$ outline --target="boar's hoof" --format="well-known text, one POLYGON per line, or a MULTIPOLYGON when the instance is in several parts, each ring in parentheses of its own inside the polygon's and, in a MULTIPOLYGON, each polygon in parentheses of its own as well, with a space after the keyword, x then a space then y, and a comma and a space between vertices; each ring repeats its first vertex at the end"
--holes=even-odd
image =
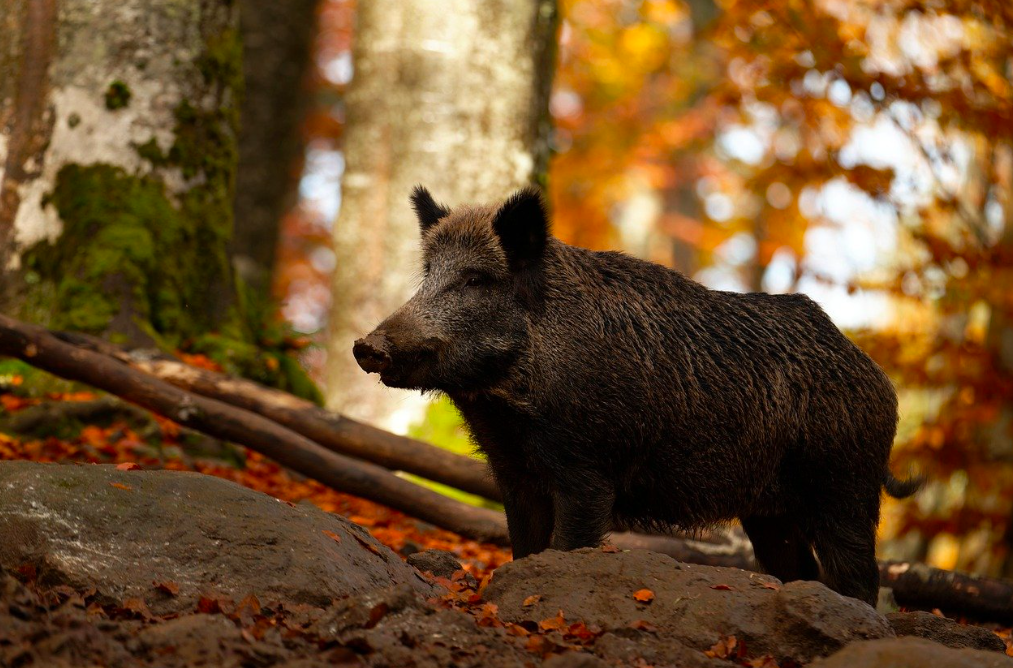
POLYGON ((353 354, 361 368, 368 373, 381 373, 391 365, 391 358, 386 349, 386 339, 383 335, 379 335, 374 333, 356 341, 353 347, 353 354))

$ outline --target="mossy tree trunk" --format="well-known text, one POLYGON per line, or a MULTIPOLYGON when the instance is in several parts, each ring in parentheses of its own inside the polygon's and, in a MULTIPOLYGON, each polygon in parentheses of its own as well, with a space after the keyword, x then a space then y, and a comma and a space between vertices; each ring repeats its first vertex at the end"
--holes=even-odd
POLYGON ((0 29, 5 37, 0 48, 0 310, 46 325, 101 334, 122 342, 174 344, 213 332, 245 340, 227 248, 232 231, 238 113, 243 78, 237 4, 229 0, 10 0, 0 5, 0 29))
POLYGON ((548 155, 548 96, 554 64, 557 12, 555 0, 446 0, 374 0, 359 4, 353 60, 355 71, 347 96, 346 161, 340 213, 335 228, 336 273, 329 331, 327 389, 328 407, 374 423, 396 426, 405 416, 395 417, 395 411, 418 413, 421 401, 413 395, 382 388, 358 368, 351 353, 352 341, 367 332, 410 295, 418 263, 419 231, 407 199, 413 184, 424 183, 440 201, 453 205, 469 202, 492 202, 544 176, 548 155))

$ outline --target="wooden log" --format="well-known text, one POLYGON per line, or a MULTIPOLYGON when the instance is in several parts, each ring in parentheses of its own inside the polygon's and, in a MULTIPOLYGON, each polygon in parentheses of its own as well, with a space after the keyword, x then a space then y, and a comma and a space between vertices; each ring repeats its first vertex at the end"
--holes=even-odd
POLYGON ((60 332, 53 335, 69 343, 111 356, 185 390, 260 414, 332 451, 374 463, 394 471, 403 471, 495 501, 501 501, 501 495, 486 464, 478 459, 454 454, 424 442, 394 434, 328 411, 293 395, 246 380, 191 366, 164 354, 150 354, 146 351, 130 352, 96 338, 75 333, 60 332))
POLYGON ((979 621, 999 623, 1008 626, 1013 625, 1013 582, 940 569, 916 562, 888 561, 880 562, 881 586, 892 588, 897 602, 902 606, 929 610, 938 608, 952 616, 965 616, 979 621))
POLYGON ((327 450, 307 438, 255 413, 212 399, 191 393, 95 352, 69 344, 54 337, 47 330, 0 315, 0 354, 11 356, 58 376, 91 385, 187 426, 215 437, 244 445, 265 455, 285 466, 340 491, 369 499, 472 539, 503 545, 509 544, 504 517, 501 513, 464 504, 398 477, 385 468, 327 450))

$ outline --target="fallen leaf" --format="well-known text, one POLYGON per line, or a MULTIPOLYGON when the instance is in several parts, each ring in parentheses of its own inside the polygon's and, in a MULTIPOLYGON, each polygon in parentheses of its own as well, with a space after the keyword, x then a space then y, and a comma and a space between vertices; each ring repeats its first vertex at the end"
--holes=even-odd
POLYGON ((712 646, 709 650, 705 651, 705 655, 712 658, 726 659, 734 653, 738 645, 738 639, 734 636, 729 636, 720 640, 712 646))
POLYGON ((374 627, 390 612, 390 608, 388 604, 384 602, 379 603, 370 610, 368 622, 364 626, 363 628, 370 629, 374 627))
POLYGON ((337 534, 331 531, 327 530, 322 530, 322 533, 337 543, 341 543, 341 537, 337 534))
POLYGON ((132 489, 133 488, 128 485, 120 483, 109 483, 112 487, 123 490, 131 491, 132 489))
POLYGON ((132 598, 124 601, 122 605, 123 609, 131 612, 145 619, 150 619, 154 618, 145 601, 141 598, 132 598))
POLYGON ((237 604, 234 614, 238 616, 242 619, 245 617, 252 617, 261 614, 261 606, 258 598, 253 594, 249 594, 237 604))
POLYGON ((155 581, 153 584, 155 588, 168 594, 171 596, 175 596, 179 594, 179 586, 175 582, 169 581, 159 582, 155 581))
POLYGON ((729 591, 733 588, 726 584, 717 584, 719 585, 715 585, 711 586, 711 589, 718 590, 729 591))
POLYGON ((141 470, 141 466, 133 462, 125 462, 117 465, 116 468, 117 470, 126 471, 141 470))
POLYGON ((383 556, 379 549, 374 545, 353 531, 351 534, 361 545, 365 547, 370 551, 379 556, 383 559, 383 556))
POLYGON ((630 624, 630 628, 638 630, 652 633, 657 631, 657 627, 653 624, 645 620, 636 620, 630 624))
POLYGON ((542 595, 538 594, 534 594, 525 598, 522 604, 523 607, 528 607, 533 605, 542 599, 542 595))
POLYGON ((537 624, 542 631, 559 630, 566 626, 563 611, 559 610, 556 617, 542 620, 537 624))
POLYGON ((654 600, 655 596, 654 592, 647 588, 636 591, 633 595, 633 598, 639 602, 644 603, 649 603, 654 600))
POLYGON ((607 553, 616 553, 621 552, 619 548, 611 544, 607 544, 601 547, 602 552, 607 553))

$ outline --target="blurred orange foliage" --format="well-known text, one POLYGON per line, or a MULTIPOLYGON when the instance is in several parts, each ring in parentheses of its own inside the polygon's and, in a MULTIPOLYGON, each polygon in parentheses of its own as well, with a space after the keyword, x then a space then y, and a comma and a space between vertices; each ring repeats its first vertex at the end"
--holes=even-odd
MULTIPOLYGON (((844 298, 862 328, 853 335, 890 373, 901 393, 902 416, 895 458, 898 474, 912 467, 930 479, 917 501, 886 505, 882 532, 885 556, 925 559, 939 565, 1013 577, 1013 207, 1013 3, 997 0, 559 0, 563 18, 551 110, 554 128, 548 185, 557 236, 581 246, 621 249, 663 263, 723 289, 820 290, 844 298), (841 270, 838 264, 855 254, 867 256, 860 267, 841 270)), ((307 143, 340 149, 342 64, 349 57, 355 4, 346 0, 322 1, 317 108, 306 125, 307 143)), ((329 233, 318 212, 302 203, 287 220, 278 291, 326 298, 326 269, 311 261, 316 248, 326 246, 329 233)))

